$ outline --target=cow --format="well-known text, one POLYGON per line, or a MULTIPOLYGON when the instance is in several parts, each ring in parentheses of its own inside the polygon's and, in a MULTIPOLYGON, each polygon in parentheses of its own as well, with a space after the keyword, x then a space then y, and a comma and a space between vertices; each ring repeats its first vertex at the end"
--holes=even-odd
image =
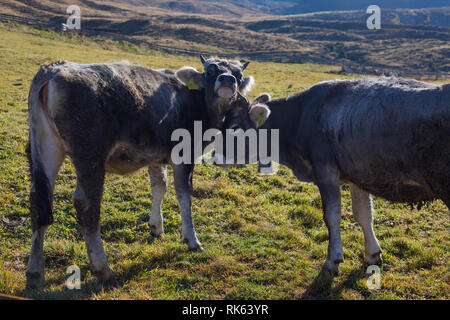
MULTIPOLYGON (((394 202, 419 203, 440 199, 450 208, 450 84, 437 85, 398 78, 383 77, 327 81, 315 85, 296 95, 282 99, 270 101, 270 94, 264 94, 257 98, 263 104, 247 107, 243 104, 227 113, 223 129, 224 139, 235 139, 238 130, 259 129, 279 129, 279 162, 287 166, 300 181, 313 183, 318 186, 322 200, 324 217, 329 235, 328 255, 323 270, 332 275, 338 274, 339 266, 344 260, 340 234, 341 202, 340 185, 349 185, 351 191, 353 215, 362 228, 365 241, 365 262, 369 265, 382 264, 381 249, 374 232, 371 194, 394 202), (233 134, 227 134, 230 129, 233 134)), ((217 158, 227 159, 225 149, 217 158)), ((237 160, 229 155, 228 164, 237 160)), ((246 156, 250 153, 247 145, 246 156)))
POLYGON ((125 175, 147 166, 151 183, 152 205, 149 222, 152 235, 156 237, 163 233, 163 221, 161 213, 161 204, 167 189, 167 165, 173 165, 174 183, 182 217, 182 236, 190 250, 203 250, 194 230, 191 211, 193 164, 172 164, 170 155, 173 144, 171 134, 175 129, 182 128, 192 131, 194 121, 202 121, 203 126, 220 128, 224 112, 228 112, 238 95, 245 94, 253 83, 253 78, 241 75, 249 63, 242 64, 238 61, 201 57, 205 72, 200 72, 191 67, 184 67, 174 72, 166 69, 156 70, 123 62, 83 65, 64 61, 42 66, 33 79, 29 93, 29 134, 28 155, 31 171, 30 209, 32 233, 32 246, 27 268, 27 288, 40 288, 44 280, 43 240, 47 227, 53 222, 52 202, 55 179, 66 154, 70 157, 76 170, 77 184, 73 197, 78 221, 82 228, 92 271, 101 282, 108 283, 115 279, 109 267, 100 236, 100 206, 106 172, 125 175))

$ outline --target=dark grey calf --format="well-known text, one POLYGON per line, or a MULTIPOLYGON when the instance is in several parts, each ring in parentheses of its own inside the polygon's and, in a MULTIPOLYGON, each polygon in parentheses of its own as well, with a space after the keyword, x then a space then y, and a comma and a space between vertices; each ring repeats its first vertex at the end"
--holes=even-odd
POLYGON ((238 62, 215 59, 205 60, 206 75, 186 66, 176 72, 154 70, 126 63, 116 63, 83 65, 67 62, 56 63, 42 67, 33 80, 29 95, 29 120, 30 134, 29 157, 31 169, 32 186, 30 200, 32 227, 32 248, 27 270, 27 287, 38 287, 43 283, 44 275, 43 240, 46 229, 53 222, 52 209, 52 200, 55 178, 66 155, 70 157, 76 169, 77 183, 74 199, 78 219, 82 228, 92 269, 100 280, 107 281, 113 278, 101 243, 99 219, 105 172, 110 172, 125 175, 145 166, 149 169, 153 197, 150 224, 152 235, 157 236, 163 232, 161 205, 167 186, 166 165, 171 164, 174 170, 175 187, 182 215, 183 237, 191 250, 202 250, 196 236, 191 215, 193 164, 172 164, 170 156, 175 142, 171 141, 171 134, 176 129, 183 128, 193 133, 194 121, 202 121, 203 127, 209 128, 213 125, 221 125, 219 121, 235 101, 239 91, 243 92, 249 88, 241 74, 245 67, 238 62))
POLYGON ((340 234, 341 196, 340 184, 350 184, 354 216, 361 226, 365 237, 365 261, 369 264, 381 264, 381 249, 373 231, 371 194, 382 197, 390 201, 415 203, 440 199, 450 208, 450 84, 436 85, 410 80, 389 78, 336 81, 329 81, 318 84, 294 96, 269 102, 270 97, 264 94, 258 98, 266 107, 259 105, 248 110, 244 107, 231 110, 227 117, 223 128, 255 128, 267 119, 261 129, 279 129, 280 163, 289 167, 300 181, 313 182, 319 187, 323 203, 324 219, 329 231, 328 256, 324 267, 335 274, 340 264, 344 260, 340 234))

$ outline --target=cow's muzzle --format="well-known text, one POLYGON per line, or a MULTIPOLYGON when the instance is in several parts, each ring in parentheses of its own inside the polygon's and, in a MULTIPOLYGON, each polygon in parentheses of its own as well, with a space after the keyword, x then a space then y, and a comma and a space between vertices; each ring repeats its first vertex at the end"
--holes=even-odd
POLYGON ((229 75, 225 74, 223 75, 219 75, 216 80, 215 87, 215 91, 217 95, 221 98, 225 98, 227 99, 231 98, 236 94, 237 90, 237 83, 236 79, 233 75, 229 75))

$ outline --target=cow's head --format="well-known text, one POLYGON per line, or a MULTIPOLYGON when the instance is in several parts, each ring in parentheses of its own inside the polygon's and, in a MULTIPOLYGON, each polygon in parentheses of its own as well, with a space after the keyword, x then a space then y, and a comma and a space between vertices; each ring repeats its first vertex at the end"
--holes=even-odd
POLYGON ((271 100, 271 96, 267 93, 263 93, 251 102, 248 102, 247 98, 240 96, 242 103, 236 103, 234 108, 227 113, 223 123, 222 131, 229 129, 237 130, 241 130, 245 131, 249 129, 257 129, 262 126, 270 115, 270 110, 266 104, 268 102, 271 100))
MULTIPOLYGON (((223 146, 222 150, 215 150, 214 157, 217 164, 224 165, 231 164, 224 160, 229 158, 226 153, 227 149, 228 139, 236 139, 238 135, 246 135, 247 130, 252 129, 258 129, 263 125, 270 115, 270 108, 265 104, 271 100, 270 94, 264 93, 251 102, 245 97, 239 94, 238 95, 238 101, 235 103, 233 108, 226 114, 221 131, 223 139, 223 146)), ((250 150, 257 151, 252 148, 249 148, 251 141, 245 138, 245 144, 243 147, 246 159, 243 159, 246 161, 252 157, 258 158, 256 154, 251 154, 250 150)), ((237 150, 238 145, 234 144, 234 158, 232 161, 233 165, 239 163, 237 158, 238 154, 237 150)))
POLYGON ((250 62, 242 64, 238 61, 215 58, 206 59, 201 55, 201 61, 205 71, 202 73, 191 67, 184 67, 180 69, 175 73, 178 79, 184 83, 189 89, 196 90, 205 89, 205 102, 208 110, 209 118, 213 127, 221 128, 223 123, 223 116, 233 108, 233 105, 237 98, 239 93, 244 96, 250 90, 254 83, 253 77, 243 76, 243 72, 250 62))

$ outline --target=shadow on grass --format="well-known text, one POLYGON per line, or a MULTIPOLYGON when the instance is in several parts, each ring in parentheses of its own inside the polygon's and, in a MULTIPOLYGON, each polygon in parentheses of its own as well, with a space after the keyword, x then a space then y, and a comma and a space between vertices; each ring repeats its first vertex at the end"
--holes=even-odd
MULTIPOLYGON (((327 271, 326 272, 323 268, 301 297, 300 299, 305 300, 325 300, 342 299, 342 291, 347 288, 348 289, 355 288, 358 281, 366 276, 364 267, 356 269, 349 273, 343 282, 333 287, 333 283, 335 282, 335 278, 327 271)), ((362 296, 367 296, 366 292, 362 292, 362 296)))
MULTIPOLYGON (((107 284, 100 283, 95 277, 89 275, 88 279, 82 281, 81 285, 81 289, 68 289, 65 283, 69 275, 62 271, 58 277, 53 277, 46 279, 42 290, 36 290, 24 289, 13 294, 25 298, 40 300, 72 300, 91 299, 93 295, 100 293, 105 293, 125 286, 129 280, 138 278, 141 273, 150 270, 167 266, 181 257, 179 256, 187 252, 180 248, 179 250, 168 250, 153 256, 149 259, 138 260, 122 268, 116 274, 115 280, 107 284)), ((80 266, 82 279, 85 279, 89 271, 89 265, 80 266)))
MULTIPOLYGON (((34 290, 26 288, 15 293, 16 295, 30 299, 41 300, 66 300, 89 299, 94 294, 111 290, 119 286, 119 282, 116 281, 110 284, 104 285, 97 281, 97 279, 93 278, 86 280, 81 283, 81 289, 68 289, 65 284, 69 275, 61 271, 61 275, 57 277, 53 277, 45 280, 44 287, 40 290, 34 290)), ((82 275, 86 275, 89 270, 89 266, 83 266, 80 271, 82 275)))

